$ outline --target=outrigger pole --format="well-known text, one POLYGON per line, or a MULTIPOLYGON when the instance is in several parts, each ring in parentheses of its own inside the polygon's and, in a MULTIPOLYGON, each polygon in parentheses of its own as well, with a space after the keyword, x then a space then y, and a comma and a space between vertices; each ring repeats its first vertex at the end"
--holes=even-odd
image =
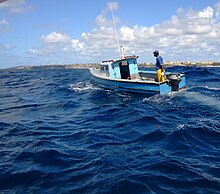
POLYGON ((123 49, 122 45, 120 46, 118 35, 116 27, 116 25, 113 12, 112 5, 111 3, 110 5, 112 17, 114 28, 115 33, 118 46, 118 49, 120 58, 123 58, 124 56, 123 49))

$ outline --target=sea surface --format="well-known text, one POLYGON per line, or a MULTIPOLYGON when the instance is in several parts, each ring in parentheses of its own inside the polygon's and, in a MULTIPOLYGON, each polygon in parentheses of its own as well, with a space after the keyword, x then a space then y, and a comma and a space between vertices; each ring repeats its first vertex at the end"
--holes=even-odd
POLYGON ((30 69, 8 69, 0 70, 0 194, 41 193, 110 193, 116 194, 143 193, 200 193, 211 194, 220 193, 220 67, 175 67, 167 68, 167 71, 185 73, 187 88, 180 92, 151 96, 123 93, 101 89, 93 84, 88 69, 67 69, 60 67, 34 67, 30 69))

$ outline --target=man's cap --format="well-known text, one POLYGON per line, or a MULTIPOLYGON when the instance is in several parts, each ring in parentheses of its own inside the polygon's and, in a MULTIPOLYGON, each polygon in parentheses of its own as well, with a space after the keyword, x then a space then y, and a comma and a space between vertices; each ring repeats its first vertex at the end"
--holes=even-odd
POLYGON ((160 51, 156 50, 152 53, 155 54, 159 54, 159 52, 160 51))

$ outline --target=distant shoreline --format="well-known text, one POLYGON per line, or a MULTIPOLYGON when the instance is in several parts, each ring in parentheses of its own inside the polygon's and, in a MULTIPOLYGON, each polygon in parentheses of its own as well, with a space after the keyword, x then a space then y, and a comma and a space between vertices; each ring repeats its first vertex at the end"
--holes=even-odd
MULTIPOLYGON (((99 64, 69 64, 65 65, 38 65, 24 66, 20 66, 5 68, 0 68, 0 70, 7 69, 30 69, 35 68, 50 67, 58 68, 75 69, 86 69, 99 67, 99 64)), ((190 64, 165 64, 165 67, 220 67, 220 62, 215 62, 211 64, 196 63, 190 64)), ((155 67, 155 64, 139 63, 138 66, 141 67, 155 67)))

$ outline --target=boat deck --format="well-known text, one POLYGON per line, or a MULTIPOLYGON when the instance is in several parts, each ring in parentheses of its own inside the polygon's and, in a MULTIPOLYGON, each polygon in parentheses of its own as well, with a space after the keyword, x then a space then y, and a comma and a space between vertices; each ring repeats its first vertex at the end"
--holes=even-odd
POLYGON ((159 85, 163 83, 165 83, 168 81, 160 82, 155 81, 156 75, 157 74, 153 74, 148 72, 140 72, 139 75, 140 75, 139 78, 133 79, 122 79, 110 78, 107 73, 101 73, 100 74, 99 69, 90 69, 91 74, 96 77, 98 78, 102 78, 102 79, 115 81, 126 82, 134 83, 135 82, 142 83, 157 84, 159 85))

